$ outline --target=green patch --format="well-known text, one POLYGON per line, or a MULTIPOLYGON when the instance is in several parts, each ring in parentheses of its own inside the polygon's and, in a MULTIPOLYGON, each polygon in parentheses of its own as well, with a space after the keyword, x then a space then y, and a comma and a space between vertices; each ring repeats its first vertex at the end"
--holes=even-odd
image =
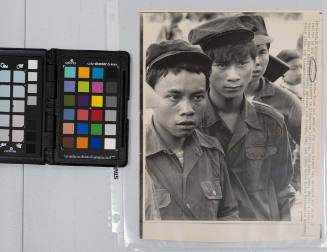
POLYGON ((91 124, 91 135, 102 135, 102 124, 91 124))

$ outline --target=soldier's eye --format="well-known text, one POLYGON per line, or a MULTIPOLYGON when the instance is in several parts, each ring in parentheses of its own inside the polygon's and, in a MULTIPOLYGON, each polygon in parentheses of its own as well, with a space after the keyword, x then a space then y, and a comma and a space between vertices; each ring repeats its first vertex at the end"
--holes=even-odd
POLYGON ((169 95, 167 96, 169 100, 170 99, 172 101, 176 101, 180 98, 179 97, 178 95, 169 95))
POLYGON ((267 50, 263 49, 264 50, 260 50, 259 53, 259 54, 263 55, 267 54, 267 50))
POLYGON ((196 102, 202 101, 205 97, 203 96, 205 95, 197 95, 193 97, 193 100, 196 102))
POLYGON ((301 70, 302 67, 300 66, 293 66, 289 69, 292 70, 301 70))
POLYGON ((225 69, 227 65, 227 64, 220 62, 216 63, 213 64, 213 65, 221 69, 225 69))
POLYGON ((247 60, 246 61, 242 61, 238 63, 243 66, 249 63, 249 61, 247 60))

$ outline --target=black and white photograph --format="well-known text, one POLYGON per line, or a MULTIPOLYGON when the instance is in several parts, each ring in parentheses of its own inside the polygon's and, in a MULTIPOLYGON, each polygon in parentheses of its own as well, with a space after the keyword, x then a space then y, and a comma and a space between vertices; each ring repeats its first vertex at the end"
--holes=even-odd
MULTIPOLYGON (((141 50, 142 58, 141 81, 142 117, 142 210, 143 238, 180 239, 174 235, 161 236, 153 229, 160 228, 170 232, 169 226, 175 230, 182 225, 188 235, 174 234, 193 241, 192 229, 205 230, 205 223, 222 227, 242 226, 238 231, 246 230, 247 226, 255 227, 273 225, 301 224, 306 213, 303 195, 303 167, 302 146, 305 100, 304 75, 303 44, 309 44, 305 36, 305 12, 262 12, 240 11, 236 12, 145 12, 141 14, 141 50)), ((204 240, 216 241, 210 234, 204 240)))

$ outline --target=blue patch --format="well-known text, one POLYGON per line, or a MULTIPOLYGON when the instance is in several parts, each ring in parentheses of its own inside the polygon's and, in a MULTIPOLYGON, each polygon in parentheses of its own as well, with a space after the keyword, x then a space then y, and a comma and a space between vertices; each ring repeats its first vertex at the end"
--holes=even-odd
POLYGON ((92 70, 92 78, 95 79, 103 79, 104 77, 104 69, 101 67, 93 67, 92 70))
POLYGON ((88 134, 88 123, 77 123, 77 134, 79 134, 83 135, 88 134))
POLYGON ((73 109, 64 109, 64 114, 63 119, 66 120, 74 120, 75 114, 75 110, 73 109))
POLYGON ((102 144, 102 138, 99 138, 91 137, 90 142, 91 149, 103 149, 102 144))

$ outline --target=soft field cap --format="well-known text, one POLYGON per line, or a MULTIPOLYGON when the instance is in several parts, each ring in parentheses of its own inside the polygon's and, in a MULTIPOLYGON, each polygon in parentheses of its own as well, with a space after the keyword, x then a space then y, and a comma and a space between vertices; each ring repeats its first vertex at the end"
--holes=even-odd
POLYGON ((300 53, 296 50, 289 49, 285 49, 283 50, 276 56, 280 59, 287 63, 288 62, 292 60, 301 58, 301 57, 300 53))
POLYGON ((216 19, 201 25, 191 30, 188 36, 190 43, 194 45, 200 45, 203 50, 205 50, 222 46, 227 45, 231 43, 236 43, 240 41, 251 41, 254 36, 252 30, 245 26, 239 16, 230 16, 216 19))
POLYGON ((243 25, 244 25, 254 33, 254 37, 253 42, 254 40, 255 45, 260 45, 269 43, 273 42, 273 39, 268 35, 264 20, 262 16, 258 15, 240 15, 239 18, 243 25))
POLYGON ((146 52, 146 65, 147 71, 155 64, 162 61, 169 59, 173 59, 175 57, 182 57, 183 55, 192 57, 192 59, 200 64, 206 64, 211 67, 212 62, 210 58, 202 52, 200 48, 191 45, 187 42, 183 40, 166 40, 158 43, 151 44, 148 48, 146 52))

